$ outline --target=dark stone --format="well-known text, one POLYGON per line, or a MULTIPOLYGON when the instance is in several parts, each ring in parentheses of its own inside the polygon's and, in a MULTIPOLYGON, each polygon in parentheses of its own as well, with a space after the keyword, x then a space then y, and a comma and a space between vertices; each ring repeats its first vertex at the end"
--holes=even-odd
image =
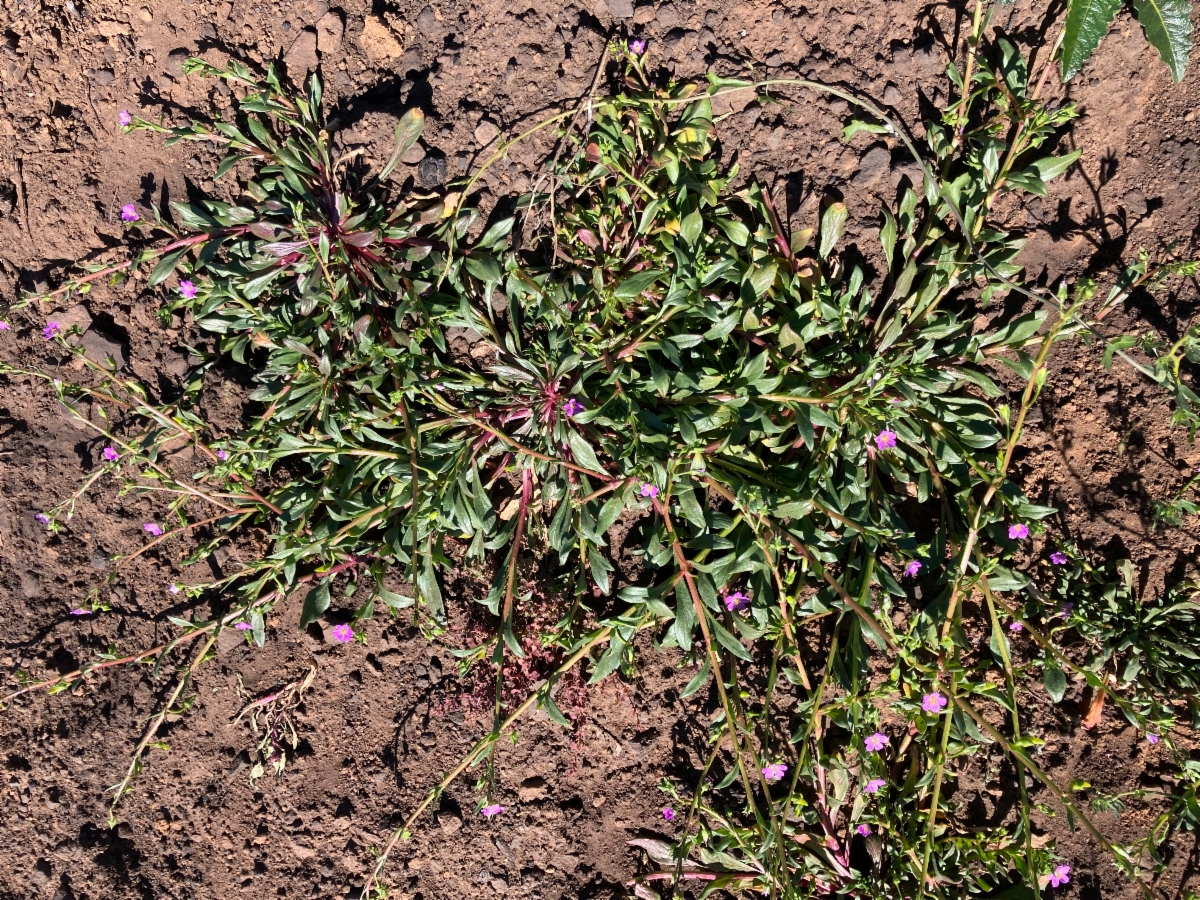
POLYGON ((419 163, 417 170, 417 180, 422 187, 429 189, 439 186, 445 181, 447 174, 447 166, 445 157, 428 155, 419 163))

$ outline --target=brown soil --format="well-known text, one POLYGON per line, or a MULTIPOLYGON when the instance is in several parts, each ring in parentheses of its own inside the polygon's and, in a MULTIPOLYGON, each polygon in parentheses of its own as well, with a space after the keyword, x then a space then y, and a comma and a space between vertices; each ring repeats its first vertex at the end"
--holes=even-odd
MULTIPOLYGON (((467 172, 496 125, 503 133, 587 92, 610 28, 649 37, 652 58, 674 74, 803 74, 855 84, 914 121, 921 106, 944 99, 946 54, 968 27, 960 9, 901 0, 874 3, 666 0, 614 21, 629 0, 431 2, 276 2, 9 0, 0 30, 0 296, 56 283, 70 260, 103 256, 125 240, 118 209, 229 188, 212 182, 213 156, 202 146, 165 147, 152 134, 122 135, 116 124, 121 108, 170 119, 229 103, 218 85, 181 76, 179 60, 196 53, 219 62, 231 53, 258 64, 286 53, 294 71, 318 61, 345 145, 385 159, 396 116, 415 103, 429 115, 425 137, 400 176, 428 188, 467 172)), ((104 790, 121 779, 144 722, 167 688, 146 669, 108 669, 72 695, 29 697, 0 715, 0 898, 336 897, 356 891, 376 846, 487 726, 457 697, 451 648, 469 625, 465 598, 452 614, 457 630, 432 643, 380 615, 366 628, 367 646, 328 644, 319 628, 298 632, 294 605, 281 606, 262 651, 234 642, 200 672, 195 708, 164 732, 171 752, 155 751, 109 829, 104 790), (298 724, 303 743, 283 776, 249 783, 250 730, 232 721, 243 703, 236 677, 255 695, 301 675, 315 662, 318 672, 298 724)), ((637 680, 590 691, 574 732, 535 718, 500 753, 501 817, 486 823, 475 812, 474 772, 458 782, 394 857, 389 876, 396 897, 618 897, 640 861, 625 842, 643 831, 672 833, 659 816, 661 777, 693 778, 703 749, 704 709, 677 696, 690 674, 646 646, 637 680)), ((42 384, 9 382, 0 397, 0 672, 66 672, 112 645, 126 651, 163 641, 191 605, 167 585, 212 578, 210 567, 176 568, 185 548, 171 544, 138 560, 107 595, 115 611, 82 620, 67 614, 104 575, 110 557, 142 546, 141 524, 160 514, 151 502, 103 485, 83 499, 67 532, 49 537, 32 516, 72 493, 100 450, 89 434, 64 416, 42 384)), ((1084 150, 1084 164, 1053 184, 1049 198, 1013 208, 1009 224, 1031 235, 1024 262, 1045 283, 1086 274, 1111 277, 1121 255, 1176 240, 1193 246, 1200 185, 1197 76, 1173 86, 1136 24, 1125 14, 1068 93, 1085 111, 1068 140, 1084 150)), ((1094 553, 1133 557, 1148 591, 1176 581, 1196 560, 1195 527, 1151 531, 1150 501, 1170 497, 1200 458, 1182 432, 1170 429, 1167 397, 1126 368, 1100 369, 1101 346, 1081 343, 1061 352, 1019 469, 1032 499, 1059 507, 1057 527, 1094 553)), ((726 150, 774 190, 794 221, 812 224, 820 198, 833 191, 847 198, 863 245, 872 244, 878 204, 912 168, 900 148, 861 136, 848 147, 838 139, 848 109, 805 92, 785 92, 774 105, 739 101, 720 125, 726 150)), ((1082 776, 1111 791, 1155 784, 1168 757, 1111 715, 1093 735, 1080 730, 1077 692, 1059 710, 1038 710, 1042 695, 1029 697, 1031 724, 1047 738, 1044 761, 1062 781, 1082 776)), ((98 286, 74 312, 98 344, 125 356, 126 371, 168 395, 187 366, 181 333, 157 325, 155 293, 132 281, 119 290, 98 286)), ((1115 898, 1135 895, 1096 847, 1060 819, 1040 819, 1075 869, 1060 897, 1115 898)), ((1154 326, 1173 339, 1195 311, 1194 284, 1155 300, 1143 296, 1106 326, 1114 333, 1154 326)), ((18 313, 0 341, 2 359, 56 366, 39 326, 63 310, 18 313)), ((525 190, 549 139, 523 145, 491 171, 484 185, 495 197, 525 190)), ((1196 882, 1191 835, 1181 835, 1161 885, 1165 896, 1196 882)), ((1047 4, 999 6, 997 24, 1024 40, 1037 35, 1047 4)), ((237 416, 245 390, 231 380, 209 392, 208 413, 221 422, 237 416)), ((1012 798, 985 789, 982 765, 977 790, 965 779, 959 797, 989 817, 1012 798)), ((1149 819, 1136 805, 1121 821, 1098 817, 1111 837, 1130 840, 1149 819)))

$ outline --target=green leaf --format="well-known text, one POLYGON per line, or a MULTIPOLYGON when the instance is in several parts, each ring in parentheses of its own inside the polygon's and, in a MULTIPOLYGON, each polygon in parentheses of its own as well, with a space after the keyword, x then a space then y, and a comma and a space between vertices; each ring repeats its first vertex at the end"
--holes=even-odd
POLYGON ((1190 0, 1132 0, 1135 13, 1148 41, 1157 51, 1169 70, 1173 81, 1180 82, 1184 76, 1192 44, 1191 39, 1192 24, 1190 17, 1190 0))
POLYGON ((397 124, 395 131, 395 145, 392 153, 379 175, 380 179, 386 178, 400 162, 401 158, 413 145, 420 137, 424 124, 424 113, 418 108, 414 108, 407 111, 397 124))
POLYGON ((178 262, 188 248, 185 247, 163 256, 159 261, 152 272, 148 280, 148 286, 153 287, 166 280, 174 270, 178 262))
POLYGON ((653 269, 635 274, 618 285, 614 292, 615 297, 621 299, 630 299, 638 297, 641 293, 649 288, 660 277, 665 274, 662 270, 653 269))
POLYGON ((701 234, 703 227, 703 219, 698 209, 693 211, 684 216, 680 228, 680 233, 686 243, 690 246, 695 244, 701 234))
POLYGON ((299 627, 303 628, 320 618, 330 606, 331 600, 329 582, 324 580, 319 584, 307 592, 303 603, 299 627))
POLYGON ((1067 686, 1067 680, 1063 671, 1055 665, 1047 664, 1043 673, 1043 684, 1052 700, 1057 704, 1063 700, 1067 686))
POLYGON ((1080 71, 1086 61, 1094 51, 1110 27, 1120 6, 1121 0, 1071 0, 1068 4, 1060 59, 1062 67, 1062 79, 1067 81, 1080 71))
POLYGON ((591 445, 574 429, 568 429, 567 435, 568 443, 577 463, 595 472, 600 472, 604 471, 591 445))
POLYGON ((850 142, 858 133, 865 132, 873 134, 885 134, 890 132, 886 126, 855 119, 843 128, 842 135, 843 142, 850 142))
POLYGON ((1031 164, 1030 168, 1034 169, 1036 174, 1044 184, 1068 169, 1080 158, 1082 151, 1076 150, 1063 156, 1057 157, 1048 157, 1037 161, 1031 164))
POLYGON ((826 258, 839 241, 848 218, 848 211, 844 203, 835 202, 826 209, 821 220, 820 231, 819 254, 822 259, 826 258))

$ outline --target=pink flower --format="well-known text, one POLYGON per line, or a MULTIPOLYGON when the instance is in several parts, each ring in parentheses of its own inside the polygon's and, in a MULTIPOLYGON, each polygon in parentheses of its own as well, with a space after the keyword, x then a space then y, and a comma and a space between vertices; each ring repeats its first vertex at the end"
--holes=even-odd
POLYGON ((179 594, 181 589, 177 583, 170 584, 168 589, 171 594, 175 595, 179 594))
POLYGON ((78 616, 84 616, 93 614, 91 610, 81 608, 77 608, 70 611, 69 615, 78 616))
POLYGON ((858 825, 856 829, 857 833, 861 836, 868 836, 872 833, 869 825, 865 824, 858 825))
POLYGON ((146 523, 142 526, 144 531, 154 536, 159 536, 163 534, 162 528, 158 525, 154 523, 146 523))
POLYGON ((639 56, 645 52, 646 46, 646 40, 638 38, 629 43, 629 49, 634 55, 639 56))
POLYGON ((252 625, 248 623, 244 622, 239 622, 234 625, 235 630, 244 631, 252 630, 252 625))
POLYGON ((1008 627, 1011 632, 1019 632, 1023 631, 1023 623, 1015 621, 1010 623, 1008 627))
POLYGON ((1155 733, 1147 733, 1147 741, 1152 745, 1159 743, 1160 739, 1159 735, 1155 733))
POLYGON ((1067 556, 1061 552, 1055 552, 1050 555, 1050 560, 1053 565, 1065 565, 1069 562, 1067 556))
POLYGON ((132 124, 133 118, 127 110, 122 110, 118 117, 119 125, 123 127, 127 127, 132 124))
POLYGON ((739 591, 728 595, 724 599, 724 603, 728 611, 733 612, 740 612, 748 608, 750 604, 750 598, 739 591))
POLYGON ((889 737, 885 734, 881 732, 876 732, 865 739, 865 746, 868 751, 875 752, 881 751, 889 742, 889 737))
POLYGON ((482 815, 488 818, 495 816, 503 812, 505 808, 501 805, 497 804, 491 804, 482 808, 481 811, 482 815))
POLYGON ((340 624, 334 626, 331 630, 331 636, 336 642, 348 643, 354 639, 355 633, 349 624, 340 624))
POLYGON ((115 448, 109 446, 104 449, 102 454, 104 459, 109 462, 115 462, 119 460, 119 455, 115 448))
POLYGON ((884 779, 870 779, 865 788, 865 792, 869 794, 876 794, 881 788, 885 786, 886 782, 884 779))
POLYGON ((659 488, 653 484, 643 483, 640 489, 640 495, 645 498, 657 498, 659 492, 659 488))
POLYGON ((178 285, 181 295, 186 299, 193 299, 196 294, 196 287, 194 283, 189 280, 181 280, 178 285))
POLYGON ((4 321, 0 321, 0 332, 6 332, 10 330, 10 327, 8 323, 4 321))
POLYGON ((777 781, 785 775, 788 769, 787 765, 783 763, 770 763, 762 769, 762 773, 765 779, 769 782, 777 781))
POLYGON ((1029 529, 1024 523, 1017 523, 1009 526, 1008 531, 1009 538, 1015 540, 1022 540, 1028 538, 1029 534, 1029 529))
POLYGON ((51 321, 42 329, 42 335, 45 340, 51 340, 60 333, 61 327, 59 323, 55 321, 51 321))
POLYGON ((929 694, 924 695, 922 703, 923 710, 932 714, 940 714, 943 709, 947 706, 948 700, 938 692, 934 692, 929 694))
POLYGON ((905 567, 904 574, 907 577, 913 577, 917 575, 922 567, 922 563, 916 560, 912 560, 907 563, 905 567))
POLYGON ((129 223, 139 221, 140 217, 136 209, 135 204, 132 203, 126 204, 121 207, 121 220, 129 223))
POLYGON ((874 439, 878 449, 882 450, 896 447, 896 433, 886 429, 879 432, 874 439))
POLYGON ((662 809, 662 815, 664 820, 669 822, 674 820, 676 815, 674 810, 670 807, 666 807, 662 809))
POLYGON ((227 451, 223 450, 218 450, 216 455, 221 462, 228 460, 228 455, 227 451))
POLYGON ((1050 876, 1050 884, 1054 887, 1058 887, 1069 882, 1070 865, 1058 865, 1050 876))
POLYGON ((584 410, 583 404, 574 398, 570 398, 563 404, 563 411, 567 417, 573 417, 584 410))

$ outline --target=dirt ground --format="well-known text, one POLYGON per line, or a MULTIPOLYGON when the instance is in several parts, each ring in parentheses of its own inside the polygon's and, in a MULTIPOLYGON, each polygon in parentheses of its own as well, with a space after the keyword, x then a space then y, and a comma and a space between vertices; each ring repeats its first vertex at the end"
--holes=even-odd
MULTIPOLYGON (((110 258, 125 238, 118 210, 231 188, 213 182, 214 156, 201 146, 166 147, 152 134, 122 135, 119 110, 172 120, 229 104, 222 86, 181 75, 187 55, 261 63, 283 56, 293 74, 318 65, 345 147, 386 159, 396 117, 412 104, 424 107, 429 124, 397 177, 429 189, 467 172, 491 140, 587 92, 607 37, 647 36, 652 60, 674 74, 800 74, 857 85, 914 122, 921 107, 944 99, 946 60, 967 26, 960 4, 668 0, 632 7, 629 0, 424 2, 136 0, 7 0, 0 26, 0 299, 55 284, 72 259, 110 258)), ((473 621, 465 598, 453 606, 451 631, 433 643, 380 615, 366 628, 367 646, 331 644, 318 627, 297 631, 295 606, 278 609, 264 650, 225 640, 218 660, 201 670, 194 709, 165 730, 170 752, 155 751, 109 829, 103 792, 122 778, 132 748, 165 688, 144 669, 109 669, 73 695, 30 696, 0 715, 0 898, 355 897, 376 847, 488 726, 461 694, 450 649, 462 646, 473 621), (299 721, 301 751, 282 777, 249 781, 250 729, 233 721, 245 697, 301 676, 314 663, 318 670, 299 721)), ((457 782, 392 859, 393 895, 408 900, 500 895, 545 899, 620 897, 640 862, 628 839, 673 831, 660 817, 662 777, 690 779, 700 764, 706 711, 700 698, 678 698, 691 673, 646 646, 638 679, 580 693, 575 730, 531 718, 500 753, 502 817, 486 822, 476 814, 472 773, 457 782)), ((173 632, 165 618, 190 608, 168 585, 214 577, 208 564, 181 571, 182 544, 145 556, 108 592, 113 612, 86 619, 67 615, 104 576, 112 555, 135 551, 156 507, 106 484, 81 501, 68 531, 49 537, 33 516, 71 494, 100 451, 90 435, 63 415, 44 386, 11 382, 0 387, 0 685, 18 671, 65 672, 112 645, 126 651, 159 643, 173 632)), ((1063 94, 1084 109, 1067 142, 1084 150, 1083 165, 1052 184, 1050 197, 1012 208, 1009 225, 1030 235, 1023 262, 1044 283, 1086 275, 1111 278, 1120 256, 1175 241, 1196 249, 1200 187, 1197 74, 1174 86, 1133 21, 1123 12, 1100 51, 1063 94)), ((1094 553, 1133 558, 1148 592, 1176 581, 1197 562, 1196 529, 1150 529, 1151 501, 1170 498, 1200 457, 1183 432, 1170 429, 1168 399, 1126 367, 1103 373, 1100 344, 1080 343, 1062 350, 1018 466, 1030 497, 1060 508, 1054 526, 1094 553)), ((847 105, 793 90, 764 106, 747 100, 721 112, 724 150, 771 187, 794 221, 813 225, 820 199, 833 191, 847 200, 860 241, 873 241, 878 204, 912 168, 901 147, 860 136, 848 146, 839 140, 847 105)), ((158 326, 156 293, 135 280, 115 291, 101 285, 79 304, 16 313, 0 341, 3 360, 57 366, 39 332, 44 320, 78 321, 101 352, 119 353, 127 373, 168 394, 188 366, 180 332, 158 326)), ((1029 722, 1045 736, 1044 760, 1061 782, 1081 777, 1112 791, 1159 785, 1169 757, 1110 715, 1092 735, 1079 729, 1078 689, 1056 711, 1030 695, 1029 722)), ((1039 821, 1074 867, 1064 898, 1121 898, 1135 895, 1097 848, 1058 817, 1039 821)), ((1173 340, 1196 313, 1196 285, 1189 283, 1105 321, 1113 334, 1154 327, 1173 340)), ((518 147, 483 183, 495 197, 525 190, 548 142, 518 147)), ((1192 835, 1177 838, 1161 889, 1199 888, 1192 835)), ((1047 4, 1000 6, 996 25, 1025 40, 1040 30, 1047 4)), ((1004 801, 982 783, 959 786, 959 801, 991 817, 1004 801)), ((1131 839, 1150 818, 1135 804, 1123 818, 1097 817, 1112 838, 1131 839)), ((215 422, 237 416, 243 391, 233 382, 205 401, 215 422)))

